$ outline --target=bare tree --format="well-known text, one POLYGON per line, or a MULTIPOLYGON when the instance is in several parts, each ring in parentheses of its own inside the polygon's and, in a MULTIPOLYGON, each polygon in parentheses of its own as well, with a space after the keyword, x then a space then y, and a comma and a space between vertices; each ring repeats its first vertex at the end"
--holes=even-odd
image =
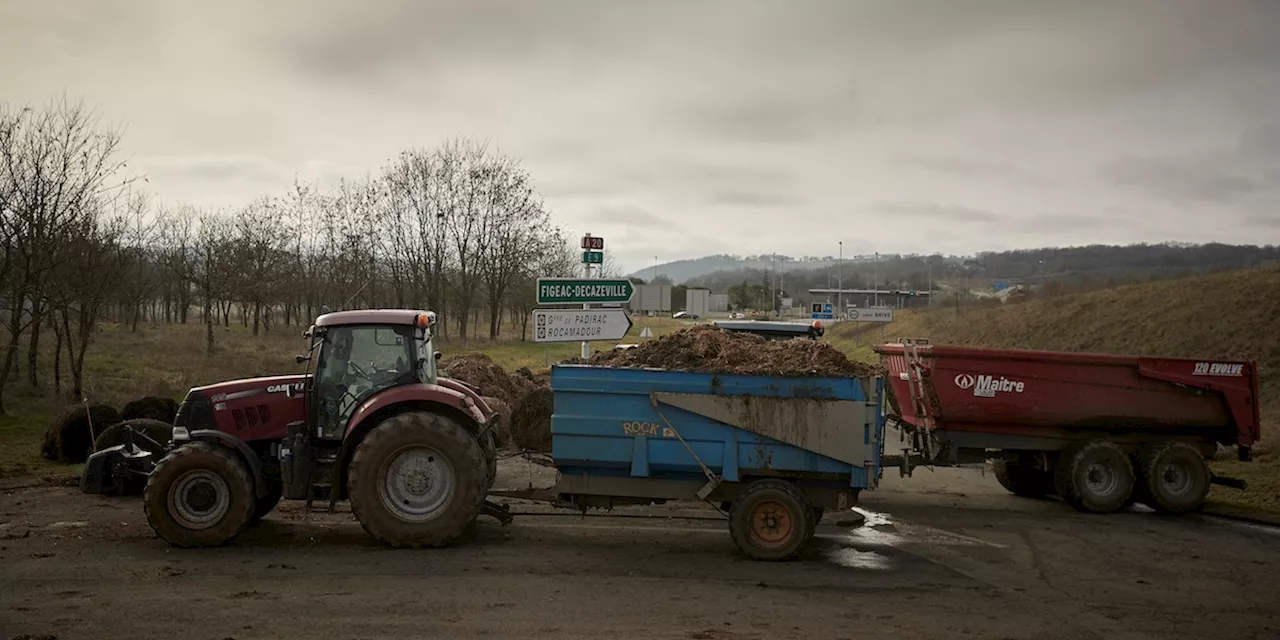
POLYGON ((69 249, 69 258, 59 264, 55 271, 57 286, 51 301, 59 317, 61 327, 60 342, 65 343, 72 376, 71 398, 81 398, 84 392, 84 360, 102 310, 111 298, 113 286, 125 273, 128 266, 128 254, 122 241, 130 224, 141 216, 147 205, 145 194, 133 193, 122 203, 105 203, 116 210, 98 212, 83 219, 64 241, 69 249))
POLYGON ((281 206, 277 200, 263 197, 238 212, 233 222, 231 249, 235 268, 229 272, 230 284, 246 306, 246 314, 252 309, 252 335, 258 335, 265 319, 269 323, 270 311, 275 300, 279 299, 288 281, 281 282, 280 273, 291 261, 285 250, 287 240, 284 229, 279 223, 281 206))
MULTIPOLYGON (((97 207, 109 207, 110 201, 131 179, 122 177, 125 164, 115 156, 120 137, 117 131, 100 127, 97 115, 80 103, 62 99, 53 101, 41 109, 0 110, 0 178, 0 192, 4 193, 0 236, 5 240, 4 281, 6 291, 8 342, 0 375, 0 389, 5 388, 13 370, 21 336, 30 328, 29 358, 38 349, 39 331, 49 299, 51 274, 83 247, 66 239, 81 237, 97 207)), ((34 380, 34 367, 29 367, 30 380, 34 380)), ((0 396, 0 415, 5 411, 0 396)))
POLYGON ((234 258, 232 254, 232 222, 223 215, 203 213, 193 208, 185 207, 176 212, 176 219, 167 226, 166 231, 172 235, 169 243, 171 247, 180 247, 181 251, 170 251, 167 266, 182 279, 198 290, 203 302, 203 319, 206 326, 206 352, 211 356, 215 351, 214 327, 221 311, 225 322, 225 310, 220 306, 229 298, 234 280, 234 258))

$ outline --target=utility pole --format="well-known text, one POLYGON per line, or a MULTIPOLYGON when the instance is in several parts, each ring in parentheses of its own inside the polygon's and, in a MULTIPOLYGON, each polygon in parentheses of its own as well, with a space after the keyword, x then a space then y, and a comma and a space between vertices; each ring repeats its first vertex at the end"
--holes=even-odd
POLYGON ((782 270, 778 271, 778 317, 782 317, 782 297, 786 295, 787 256, 782 256, 782 270))
POLYGON ((874 261, 874 271, 873 294, 873 306, 878 307, 878 252, 875 252, 874 261))
POLYGON ((842 303, 842 297, 843 289, 842 280, 843 242, 840 240, 839 245, 838 270, 838 276, 837 287, 838 291, 837 296, 837 311, 840 315, 844 313, 844 307, 842 303))
POLYGON ((770 293, 770 311, 772 315, 778 313, 777 274, 777 255, 775 253, 771 255, 770 293))
POLYGON ((932 279, 932 256, 927 257, 928 288, 928 292, 929 298, 927 304, 928 307, 932 307, 933 298, 932 279))
MULTIPOLYGON (((589 342, 583 341, 581 344, 581 358, 585 360, 591 356, 589 342)), ((584 278, 590 279, 591 275, 591 265, 586 260, 584 256, 584 278)), ((588 311, 591 307, 589 303, 583 303, 582 308, 588 311)), ((591 234, 587 232, 586 237, 590 238, 591 234)))

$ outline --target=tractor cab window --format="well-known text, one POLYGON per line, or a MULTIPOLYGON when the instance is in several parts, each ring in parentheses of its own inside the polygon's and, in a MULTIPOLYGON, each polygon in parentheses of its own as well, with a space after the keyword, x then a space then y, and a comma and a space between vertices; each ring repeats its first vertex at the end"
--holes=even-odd
POLYGON ((417 376, 414 348, 415 338, 412 326, 334 326, 326 330, 315 374, 316 422, 321 438, 342 438, 347 422, 357 407, 374 394, 386 388, 416 382, 417 376))

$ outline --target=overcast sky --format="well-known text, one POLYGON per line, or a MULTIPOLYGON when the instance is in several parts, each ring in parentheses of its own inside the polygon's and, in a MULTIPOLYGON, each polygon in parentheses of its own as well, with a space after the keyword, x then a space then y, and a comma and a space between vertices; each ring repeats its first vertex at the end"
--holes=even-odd
POLYGON ((107 119, 127 125, 124 149, 164 202, 234 207, 264 193, 284 193, 294 177, 325 182, 375 169, 404 148, 434 145, 451 135, 486 139, 530 170, 556 217, 572 230, 606 236, 609 250, 628 268, 713 253, 835 254, 841 239, 848 254, 863 252, 956 252, 1071 244, 1180 240, 1280 244, 1280 2, 1223 0, 1126 2, 830 1, 549 1, 297 0, 193 2, 182 0, 0 0, 0 101, 41 102, 64 91, 98 106, 107 119))

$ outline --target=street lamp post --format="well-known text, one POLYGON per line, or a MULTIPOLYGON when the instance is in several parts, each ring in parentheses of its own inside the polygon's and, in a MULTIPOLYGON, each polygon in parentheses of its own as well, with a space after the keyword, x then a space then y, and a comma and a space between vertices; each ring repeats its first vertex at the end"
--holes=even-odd
POLYGON ((873 293, 873 306, 878 307, 878 252, 875 252, 874 259, 874 270, 873 293))
POLYGON ((842 293, 843 289, 842 282, 842 252, 843 242, 839 241, 838 276, 837 286, 838 290, 837 297, 837 312, 843 315, 842 293))
POLYGON ((927 305, 928 307, 932 307, 933 298, 932 279, 932 256, 929 256, 927 263, 929 297, 927 305))

